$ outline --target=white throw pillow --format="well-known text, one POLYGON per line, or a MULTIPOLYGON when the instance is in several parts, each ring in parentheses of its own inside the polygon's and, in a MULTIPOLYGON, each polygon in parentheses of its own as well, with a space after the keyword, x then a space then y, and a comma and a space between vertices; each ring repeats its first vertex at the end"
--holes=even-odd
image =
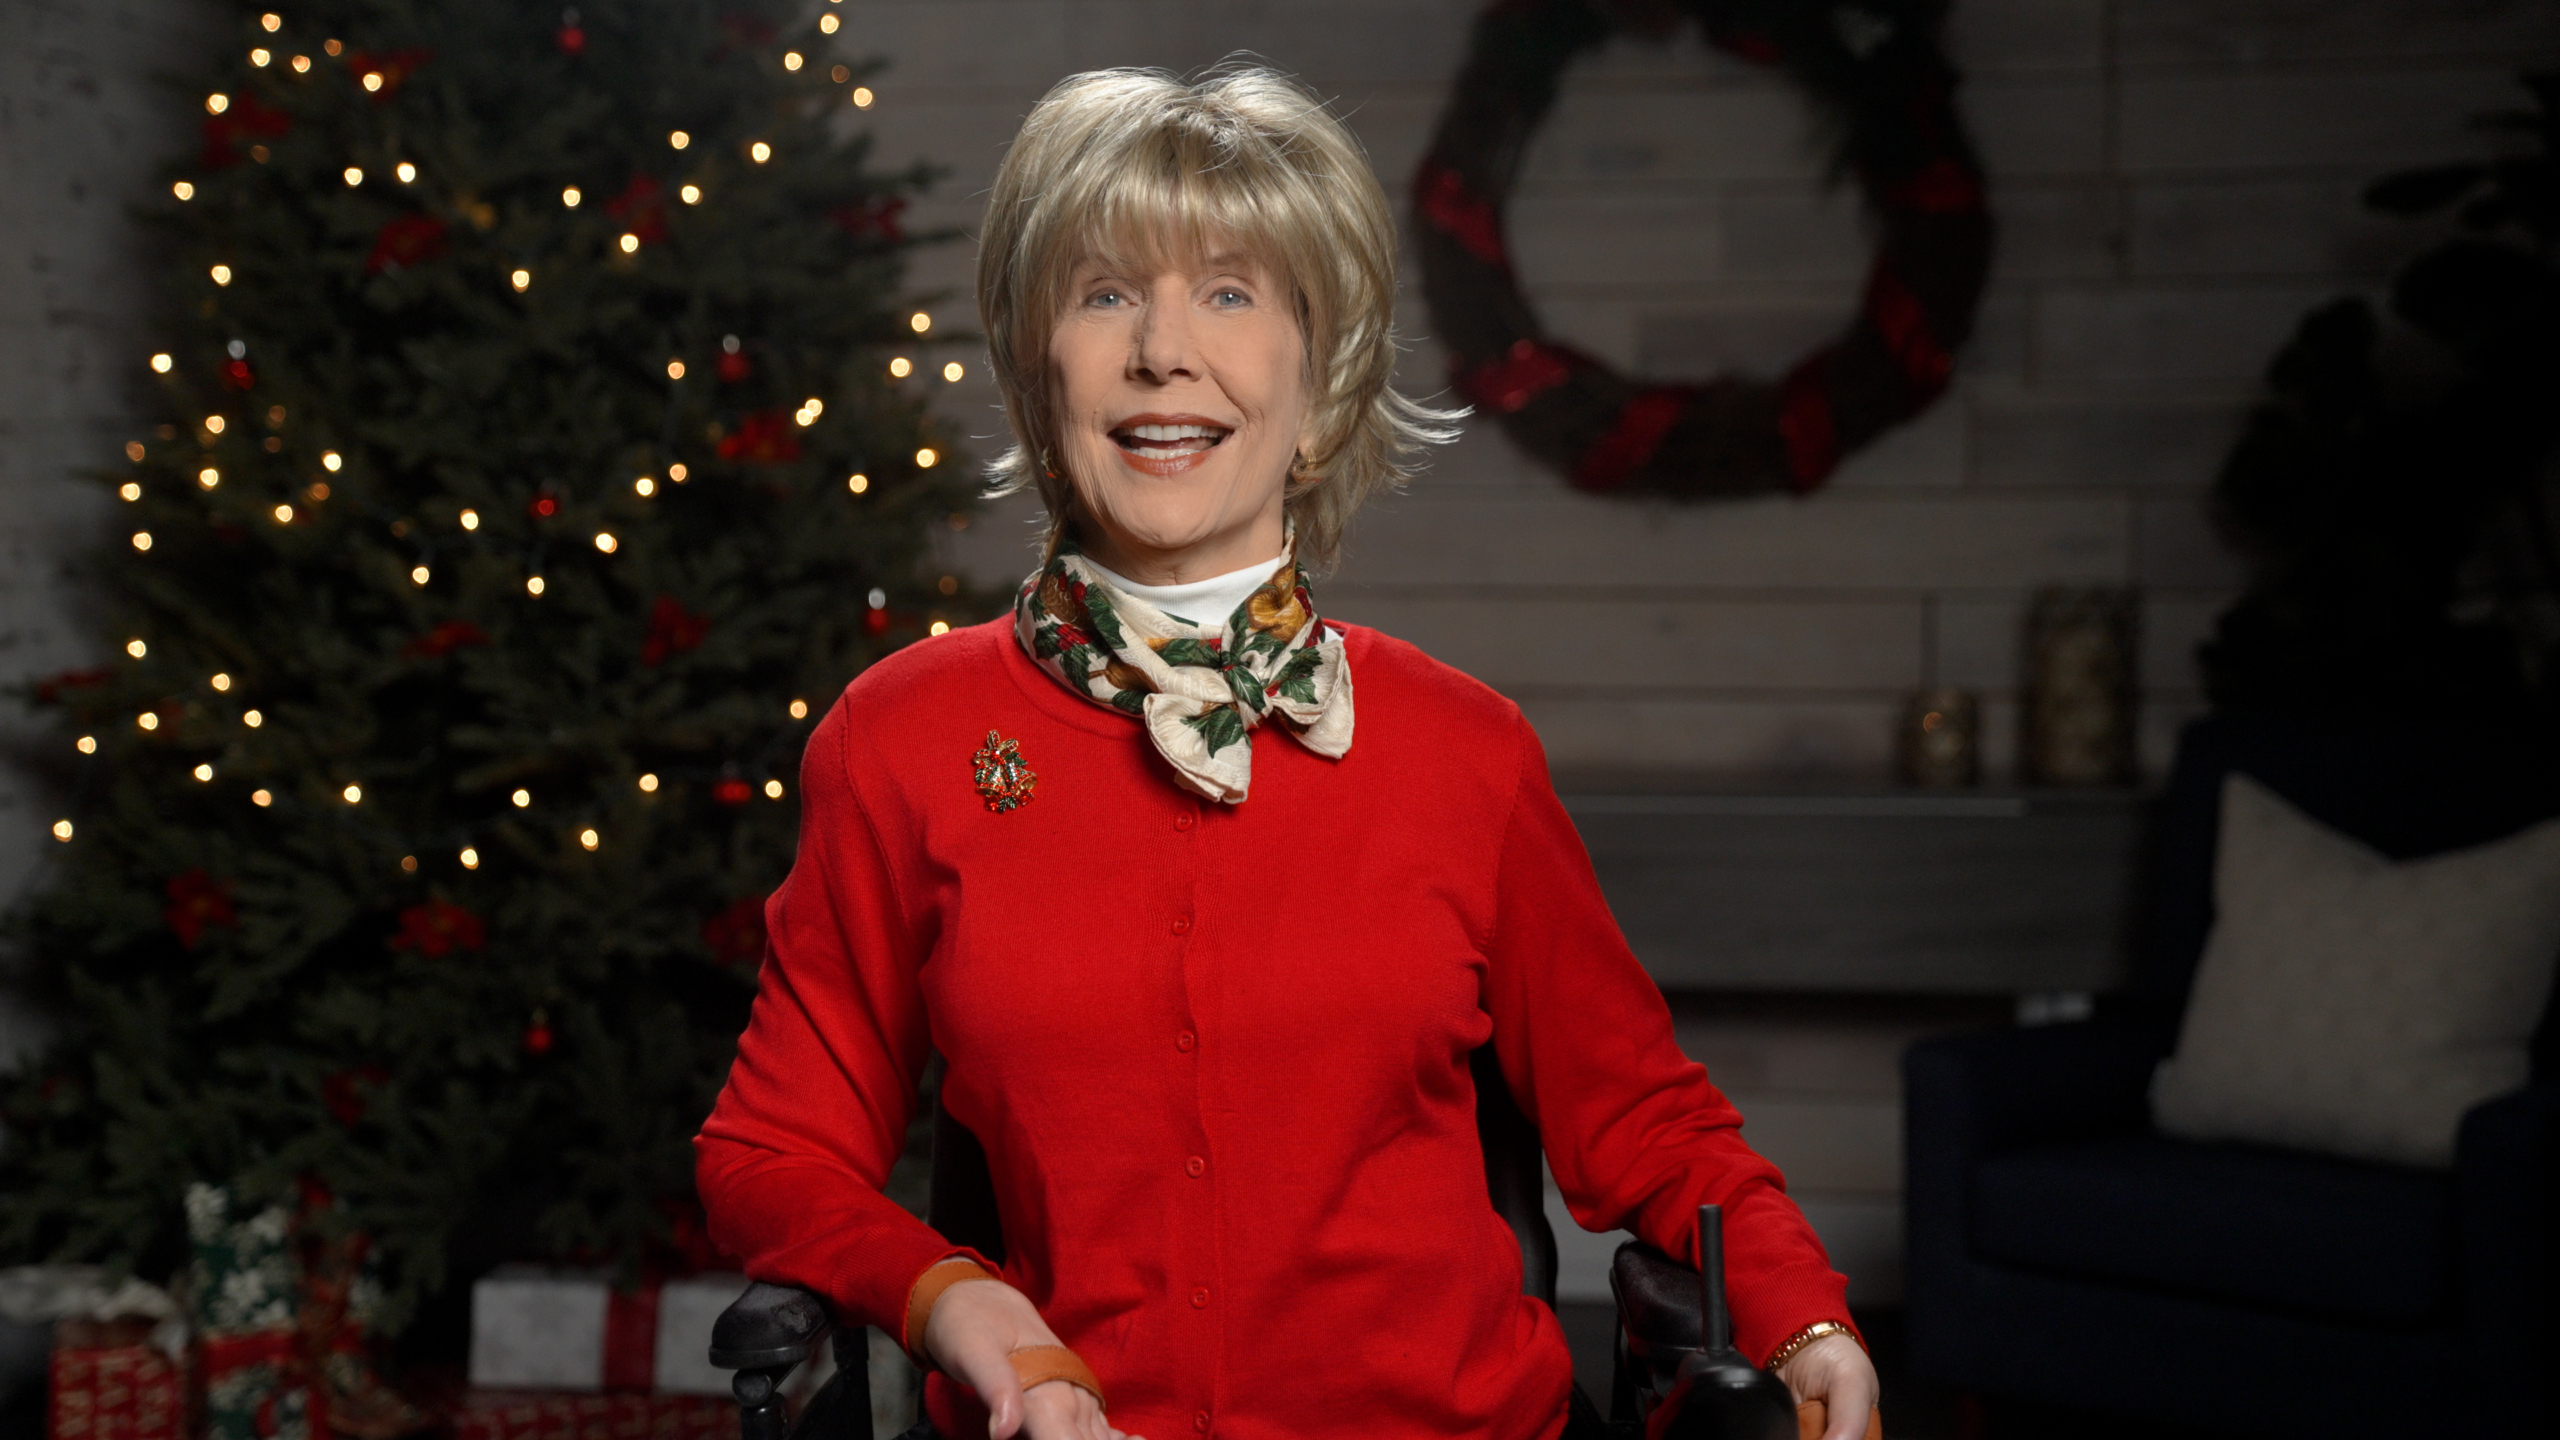
POLYGON ((2194 1139, 2254 1141, 2409 1165, 2447 1167, 2464 1111, 2528 1081, 2530 1038, 2550 993, 2560 946, 2560 820, 2547 821, 2489 845, 2397 863, 2317 823, 2243 774, 2225 781, 2214 879, 2216 918, 2202 954, 2175 1054, 2159 1064, 2150 1090, 2154 1121, 2163 1132, 2194 1139))

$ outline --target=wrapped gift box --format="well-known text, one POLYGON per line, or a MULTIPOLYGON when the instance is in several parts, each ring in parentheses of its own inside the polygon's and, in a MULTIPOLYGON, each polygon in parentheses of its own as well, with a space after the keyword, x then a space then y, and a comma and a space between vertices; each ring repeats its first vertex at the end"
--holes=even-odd
POLYGON ((662 1394, 726 1397, 730 1392, 730 1375, 707 1364, 711 1330, 718 1314, 747 1287, 744 1276, 716 1274, 690 1277, 618 1292, 600 1272, 508 1266, 478 1281, 473 1288, 470 1382, 476 1389, 563 1392, 653 1391, 662 1394))
POLYGON ((47 1440, 193 1440, 187 1368, 149 1342, 153 1322, 98 1322, 73 1319, 60 1322, 50 1359, 47 1440))

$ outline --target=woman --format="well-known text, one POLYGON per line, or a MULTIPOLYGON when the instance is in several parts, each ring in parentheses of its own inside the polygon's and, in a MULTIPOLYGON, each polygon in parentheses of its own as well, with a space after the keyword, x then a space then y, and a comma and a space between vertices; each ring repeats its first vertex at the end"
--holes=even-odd
POLYGON ((1553 1314, 1522 1294, 1519 1251, 1486 1196, 1468 1056, 1490 1040, 1580 1223, 1633 1231, 1694 1263, 1694 1207, 1723 1205, 1738 1344, 1832 1413, 1826 1440, 1863 1435, 1877 1386, 1820 1246, 1701 1069, 1678 1054, 1664 1003, 1621 941, 1519 711, 1490 690, 1377 632, 1319 619, 1300 568, 1330 561, 1354 507, 1447 422, 1391 390, 1394 232, 1385 200, 1349 135, 1311 98, 1267 71, 1229 68, 1193 85, 1150 72, 1104 71, 1065 80, 1030 114, 995 183, 983 237, 978 299, 1016 444, 996 468, 1006 486, 1036 485, 1052 517, 1047 558, 1008 619, 950 633, 878 663, 851 685, 807 745, 799 859, 771 905, 763 985, 728 1084, 699 1141, 699 1182, 717 1237, 759 1276, 822 1292, 844 1317, 885 1327, 930 1371, 926 1408, 940 1434, 1057 1439, 1559 1436, 1566 1423, 1571 1360, 1553 1314), (948 1058, 943 1101, 989 1153, 1008 1254, 1001 1273, 883 1198, 929 1048, 948 1058))

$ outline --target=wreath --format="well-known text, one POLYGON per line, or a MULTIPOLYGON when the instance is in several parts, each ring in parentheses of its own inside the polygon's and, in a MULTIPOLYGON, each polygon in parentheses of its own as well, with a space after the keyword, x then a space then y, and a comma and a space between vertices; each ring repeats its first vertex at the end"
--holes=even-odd
POLYGON ((1985 282, 1993 236, 1981 170, 1952 99, 1957 76, 1935 43, 1946 0, 1495 0, 1476 21, 1468 58, 1414 183, 1424 290, 1437 337, 1449 348, 1455 386, 1527 450, 1588 493, 1698 500, 1818 487, 1844 456, 1922 410, 1945 389, 1985 282), (1620 29, 1667 39, 1685 15, 1697 19, 1710 43, 1747 61, 1785 69, 1836 123, 1835 169, 1853 176, 1878 223, 1878 243, 1857 318, 1773 383, 1730 375, 1704 384, 1645 383, 1546 336, 1520 290, 1505 243, 1502 213, 1531 135, 1553 104, 1564 67, 1620 29))

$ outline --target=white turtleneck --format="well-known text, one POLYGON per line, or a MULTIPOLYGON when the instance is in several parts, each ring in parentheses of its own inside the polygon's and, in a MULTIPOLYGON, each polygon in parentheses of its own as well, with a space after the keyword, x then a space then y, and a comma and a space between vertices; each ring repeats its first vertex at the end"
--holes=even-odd
POLYGON ((1095 562, 1088 553, 1083 561, 1111 587, 1144 601, 1163 612, 1209 627, 1222 627, 1238 606, 1270 577, 1280 562, 1279 557, 1198 581, 1163 586, 1139 584, 1095 562))

